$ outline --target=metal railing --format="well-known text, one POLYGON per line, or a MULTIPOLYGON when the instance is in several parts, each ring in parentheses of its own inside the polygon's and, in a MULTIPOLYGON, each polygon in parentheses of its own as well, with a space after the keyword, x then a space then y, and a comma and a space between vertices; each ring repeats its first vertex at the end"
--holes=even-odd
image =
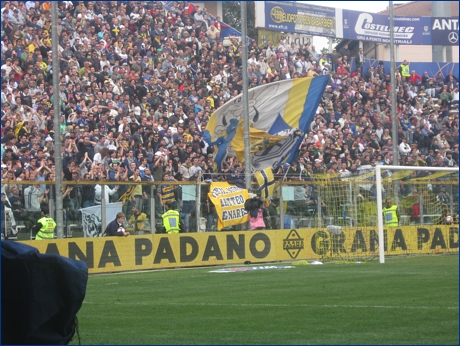
MULTIPOLYGON (((201 188, 210 184, 199 182, 178 182, 174 181, 162 182, 144 182, 112 181, 93 181, 78 180, 74 181, 62 181, 63 210, 64 230, 64 237, 70 237, 75 229, 83 229, 82 214, 88 209, 100 208, 98 215, 99 224, 105 225, 112 220, 107 220, 107 212, 113 204, 118 203, 129 188, 135 185, 141 186, 143 195, 134 194, 122 202, 121 210, 126 216, 125 225, 133 214, 132 209, 133 205, 139 205, 141 213, 146 213, 149 226, 149 232, 154 233, 158 232, 161 224, 161 215, 165 210, 158 192, 159 188, 165 186, 173 186, 175 199, 173 207, 181 212, 186 209, 187 214, 201 214, 201 205, 195 201, 200 199, 201 188), (88 199, 87 186, 95 187, 100 186, 100 200, 96 198, 88 199)), ((48 207, 50 216, 56 219, 56 210, 55 206, 56 194, 54 182, 20 181, 2 181, 2 192, 6 193, 8 200, 16 202, 18 198, 12 195, 14 187, 18 188, 22 206, 19 210, 16 205, 12 205, 16 223, 20 228, 29 230, 40 217, 44 204, 48 207)), ((194 229, 200 228, 197 224, 194 229)))
MULTIPOLYGON (((344 181, 334 180, 328 181, 312 179, 308 181, 277 181, 273 197, 280 199, 276 211, 277 215, 270 215, 267 228, 277 229, 302 228, 321 228, 332 224, 347 227, 376 226, 376 214, 375 182, 363 181, 344 181)), ((184 232, 210 232, 217 231, 218 217, 215 209, 208 196, 210 180, 204 181, 135 182, 142 187, 143 196, 136 195, 122 203, 121 210, 126 215, 126 224, 132 217, 132 206, 138 204, 141 212, 146 214, 147 233, 161 233, 162 223, 161 215, 165 212, 159 191, 165 186, 173 187, 175 201, 172 207, 180 212, 184 232)), ((78 181, 62 181, 64 224, 64 237, 81 236, 92 236, 87 230, 82 234, 85 224, 81 214, 92 207, 98 210, 97 219, 98 225, 105 225, 114 218, 107 220, 110 209, 134 183, 126 181, 78 181), (87 195, 88 187, 98 185, 101 189, 101 199, 99 204, 89 200, 87 195), (71 192, 65 192, 71 187, 71 192)), ((56 217, 55 207, 56 195, 54 182, 44 181, 4 181, 2 183, 2 192, 6 193, 9 199, 17 202, 17 198, 13 197, 12 191, 17 187, 25 203, 23 210, 14 212, 14 216, 21 233, 28 233, 39 218, 43 205, 48 206, 50 216, 56 217), (32 208, 38 204, 41 208, 32 208)), ((411 220, 411 198, 402 193, 399 203, 401 216, 400 225, 419 224, 432 224, 436 222, 441 210, 439 204, 433 202, 436 198, 435 191, 443 186, 450 197, 449 204, 442 207, 449 209, 451 215, 458 213, 458 180, 447 179, 439 179, 430 183, 430 189, 426 188, 426 182, 402 182, 401 186, 405 187, 409 184, 419 188, 418 201, 421 213, 419 220, 411 220)), ((247 230, 248 224, 229 227, 222 230, 247 230)), ((390 196, 394 195, 393 185, 388 183, 386 193, 390 196)), ((213 179, 225 180, 226 174, 212 174, 213 179)), ((105 230, 100 226, 99 230, 92 233, 98 235, 105 230)), ((253 192, 257 190, 257 185, 253 183, 253 192)), ((128 231, 135 229, 131 226, 128 231)))

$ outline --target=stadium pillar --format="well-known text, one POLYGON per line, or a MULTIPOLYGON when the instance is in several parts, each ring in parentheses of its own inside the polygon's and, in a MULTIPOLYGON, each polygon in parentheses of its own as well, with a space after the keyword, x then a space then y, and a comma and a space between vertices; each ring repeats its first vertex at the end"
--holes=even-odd
POLYGON ((53 81, 53 103, 54 117, 53 121, 55 162, 55 174, 56 212, 55 222, 56 220, 56 230, 57 238, 63 238, 64 234, 63 216, 62 187, 62 171, 63 169, 62 164, 61 147, 60 114, 59 76, 60 69, 59 68, 58 43, 58 37, 57 28, 58 22, 57 9, 58 3, 54 1, 51 2, 52 32, 52 59, 53 81))

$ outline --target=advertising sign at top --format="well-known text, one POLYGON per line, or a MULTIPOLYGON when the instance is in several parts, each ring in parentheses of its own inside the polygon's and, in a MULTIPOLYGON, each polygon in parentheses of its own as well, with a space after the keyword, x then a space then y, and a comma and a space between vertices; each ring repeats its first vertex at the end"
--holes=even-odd
POLYGON ((269 30, 282 31, 288 33, 300 33, 314 35, 336 37, 336 26, 335 9, 333 8, 300 3, 271 1, 261 2, 255 1, 256 11, 256 26, 269 30))
POLYGON ((267 41, 277 44, 281 39, 283 39, 286 47, 291 46, 291 43, 294 43, 294 47, 299 48, 300 45, 311 45, 313 41, 313 36, 309 35, 301 34, 292 34, 269 30, 259 29, 258 32, 258 44, 260 47, 265 46, 267 41))
MULTIPOLYGON (((304 34, 373 42, 385 44, 390 44, 390 21, 388 15, 348 10, 293 2, 261 1, 255 1, 256 27, 278 32, 304 34)), ((394 43, 400 45, 443 45, 447 46, 458 45, 459 38, 458 17, 444 18, 426 17, 394 16, 394 43)))
MULTIPOLYGON (((343 37, 345 38, 364 41, 368 41, 387 44, 390 43, 390 28, 388 15, 384 15, 347 10, 342 10, 343 14, 343 37)), ((408 45, 427 45, 431 44, 431 36, 429 28, 431 27, 431 17, 398 17, 394 16, 394 40, 395 44, 408 45)))
POLYGON ((459 35, 458 18, 446 18, 432 17, 431 34, 433 44, 450 46, 451 45, 459 45, 459 35))

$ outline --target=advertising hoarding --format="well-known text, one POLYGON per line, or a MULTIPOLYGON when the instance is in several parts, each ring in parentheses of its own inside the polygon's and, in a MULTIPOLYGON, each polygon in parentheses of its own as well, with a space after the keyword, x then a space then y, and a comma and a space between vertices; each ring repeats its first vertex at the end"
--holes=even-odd
POLYGON ((256 27, 264 28, 268 30, 281 31, 288 33, 298 33, 331 37, 335 37, 336 33, 336 21, 334 8, 291 2, 265 1, 267 2, 255 2, 256 6, 256 27))
POLYGON ((431 17, 432 22, 430 27, 431 31, 432 45, 443 45, 447 46, 459 44, 459 37, 458 18, 451 18, 431 17))
POLYGON ((301 34, 289 34, 275 31, 260 29, 258 31, 258 45, 261 47, 265 46, 267 41, 269 41, 277 45, 280 40, 284 40, 285 46, 290 48, 291 43, 294 43, 297 49, 300 45, 311 45, 313 42, 313 36, 309 35, 301 34))
MULTIPOLYGON (((266 1, 268 2, 255 2, 256 10, 256 27, 274 32, 303 34, 374 42, 384 44, 390 44, 390 23, 388 14, 380 14, 356 11, 292 2, 266 1)), ((397 45, 436 45, 449 46, 458 45, 458 17, 453 17, 394 16, 394 40, 397 45)))
MULTIPOLYGON (((388 15, 383 15, 372 13, 361 12, 348 10, 342 10, 343 14, 342 16, 343 34, 344 38, 356 40, 376 42, 386 44, 390 43, 390 28, 388 15)), ((395 44, 412 45, 431 45, 431 40, 430 30, 431 22, 430 17, 400 17, 394 16, 394 40, 395 44)))

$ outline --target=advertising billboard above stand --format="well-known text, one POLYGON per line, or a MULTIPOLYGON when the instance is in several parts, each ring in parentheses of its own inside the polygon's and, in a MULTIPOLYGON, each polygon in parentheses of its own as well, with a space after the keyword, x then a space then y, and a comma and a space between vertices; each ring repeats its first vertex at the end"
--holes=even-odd
POLYGON ((431 17, 432 24, 431 27, 431 36, 433 44, 440 45, 450 46, 451 45, 458 45, 459 40, 459 36, 458 31, 459 31, 458 22, 458 18, 449 18, 431 17))
MULTIPOLYGON (((265 1, 267 2, 255 2, 256 10, 256 27, 267 30, 288 33, 305 34, 345 39, 366 41, 386 44, 390 43, 390 24, 388 15, 356 11, 292 2, 265 1)), ((458 45, 458 17, 422 17, 394 16, 394 36, 395 44, 402 45, 438 45, 451 46, 458 45)))
MULTIPOLYGON (((348 10, 342 10, 342 14, 343 34, 344 38, 356 40, 367 41, 386 44, 390 43, 390 28, 388 15, 383 15, 371 13, 367 13, 348 10)), ((402 17, 394 16, 394 38, 395 44, 408 45, 431 45, 431 34, 430 30, 431 24, 431 17, 402 17)))
POLYGON ((267 30, 282 31, 288 33, 298 33, 332 37, 336 37, 336 20, 335 15, 336 11, 334 8, 291 2, 281 2, 273 1, 259 2, 255 1, 256 11, 256 27, 264 28, 267 30))

